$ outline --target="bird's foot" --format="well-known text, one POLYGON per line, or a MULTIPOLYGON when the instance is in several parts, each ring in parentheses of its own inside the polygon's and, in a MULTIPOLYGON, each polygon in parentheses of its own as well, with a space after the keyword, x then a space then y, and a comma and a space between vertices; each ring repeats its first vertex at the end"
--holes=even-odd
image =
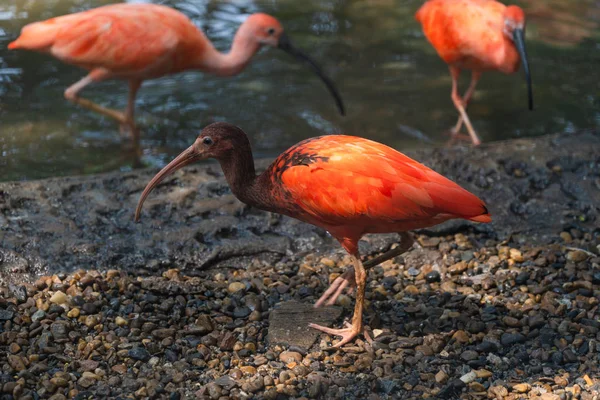
POLYGON ((354 268, 350 266, 344 273, 334 280, 334 281, 314 305, 315 308, 321 307, 323 304, 330 305, 334 305, 337 299, 342 293, 345 288, 352 290, 356 286, 354 268))
MULTIPOLYGON (((451 129, 444 133, 451 138, 446 142, 446 147, 450 147, 454 145, 457 141, 461 141, 472 142, 471 137, 468 135, 456 132, 451 129)), ((479 143, 473 145, 477 146, 479 143)))
POLYGON ((347 322, 344 322, 345 328, 339 329, 330 328, 319 325, 312 323, 309 324, 309 328, 310 327, 331 335, 339 336, 342 338, 339 342, 332 346, 334 348, 338 348, 348 343, 363 331, 361 326, 356 326, 347 322))

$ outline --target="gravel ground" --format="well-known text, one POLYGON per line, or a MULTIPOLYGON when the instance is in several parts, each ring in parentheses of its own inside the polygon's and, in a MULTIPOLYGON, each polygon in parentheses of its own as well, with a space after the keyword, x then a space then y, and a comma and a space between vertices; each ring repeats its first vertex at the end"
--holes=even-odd
MULTIPOLYGON (((373 343, 362 338, 340 351, 327 350, 336 340, 323 334, 309 350, 266 342, 270 315, 277 303, 295 300, 310 304, 342 270, 348 261, 341 252, 324 257, 309 254, 298 262, 280 262, 274 265, 256 260, 245 268, 207 271, 203 276, 187 277, 174 268, 156 276, 139 276, 116 270, 79 272, 40 277, 35 283, 2 288, 0 303, 0 374, 1 398, 94 398, 105 397, 226 399, 231 398, 275 398, 414 399, 428 398, 499 399, 600 399, 600 321, 600 257, 582 248, 599 247, 599 236, 573 229, 556 233, 556 243, 533 247, 488 238, 485 233, 465 232, 444 236, 417 236, 420 247, 370 270, 365 316, 373 343)), ((353 300, 343 295, 338 302, 346 317, 351 315, 353 300)))

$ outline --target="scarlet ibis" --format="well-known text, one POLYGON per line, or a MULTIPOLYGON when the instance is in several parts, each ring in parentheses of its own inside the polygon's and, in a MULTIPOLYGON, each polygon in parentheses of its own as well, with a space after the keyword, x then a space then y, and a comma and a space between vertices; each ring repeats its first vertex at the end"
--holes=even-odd
MULTIPOLYGON (((358 241, 366 233, 404 232, 414 229, 428 227, 456 217, 478 222, 491 222, 491 217, 484 203, 474 195, 436 172, 389 147, 373 141, 353 136, 335 135, 315 137, 300 142, 281 154, 262 174, 256 175, 250 143, 245 133, 238 127, 225 123, 214 123, 204 128, 194 143, 166 166, 148 183, 141 195, 135 213, 135 221, 139 220, 143 204, 148 195, 164 178, 183 166, 208 158, 214 158, 219 162, 233 194, 244 203, 268 211, 286 215, 323 228, 336 238, 352 257, 354 271, 345 278, 354 277, 357 287, 356 302, 352 323, 341 329, 333 329, 313 324, 311 327, 343 338, 335 346, 346 344, 362 331, 362 316, 366 279, 366 273, 359 256, 358 241)), ((388 255, 375 262, 383 262, 388 255)), ((394 255, 394 249, 389 254, 394 255)))
POLYGON ((471 123, 465 110, 483 71, 496 70, 509 74, 516 72, 522 62, 528 88, 528 109, 533 110, 532 85, 524 38, 525 26, 525 14, 521 8, 513 5, 507 6, 495 0, 428 0, 418 11, 415 16, 422 26, 425 35, 440 56, 449 66, 452 82, 451 98, 460 115, 457 123, 451 131, 452 141, 460 137, 458 133, 464 121, 472 143, 477 147, 481 142, 471 123), (458 79, 462 69, 472 70, 472 77, 470 85, 462 98, 458 92, 458 79))
POLYGON ((231 76, 240 73, 248 64, 255 53, 263 46, 277 47, 305 63, 322 79, 333 96, 341 114, 345 114, 343 102, 332 80, 326 76, 316 62, 293 46, 279 21, 270 15, 259 13, 250 15, 237 31, 230 52, 225 54, 216 50, 204 34, 183 14, 166 6, 151 4, 114 4, 29 24, 23 28, 20 36, 8 45, 8 49, 27 49, 51 54, 62 61, 89 70, 89 74, 68 88, 64 95, 70 101, 117 120, 121 125, 121 132, 129 130, 135 143, 139 138, 134 121, 134 108, 136 95, 143 81, 188 70, 197 70, 221 76, 231 76), (106 108, 79 96, 79 92, 91 83, 110 79, 123 79, 129 82, 128 106, 124 112, 106 108))

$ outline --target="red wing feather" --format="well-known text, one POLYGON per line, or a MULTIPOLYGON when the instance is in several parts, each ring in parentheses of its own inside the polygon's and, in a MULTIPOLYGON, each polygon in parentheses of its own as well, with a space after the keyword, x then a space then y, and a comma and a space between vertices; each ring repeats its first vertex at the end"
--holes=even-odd
POLYGON ((434 218, 440 215, 448 215, 470 219, 487 213, 484 203, 474 195, 425 166, 384 145, 362 138, 336 135, 317 138, 302 142, 280 157, 289 157, 294 153, 298 159, 308 159, 313 161, 289 166, 280 174, 286 190, 296 204, 313 217, 329 224, 343 224, 366 217, 374 223, 378 221, 389 223, 434 218))

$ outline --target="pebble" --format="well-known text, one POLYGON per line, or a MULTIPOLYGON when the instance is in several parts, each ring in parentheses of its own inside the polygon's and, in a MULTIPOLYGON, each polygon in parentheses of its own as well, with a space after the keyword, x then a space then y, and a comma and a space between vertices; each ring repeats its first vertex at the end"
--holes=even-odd
POLYGON ((229 293, 234 293, 247 290, 246 289, 246 285, 244 283, 240 282, 233 282, 229 284, 228 289, 229 293))
POLYGON ((521 383, 513 385, 512 390, 518 393, 525 393, 530 391, 531 389, 531 385, 527 383, 521 383))
POLYGON ((567 255, 567 260, 577 263, 585 261, 588 257, 587 253, 581 250, 576 250, 574 251, 570 251, 567 255))
POLYGON ((285 351, 281 353, 279 357, 280 361, 281 361, 286 364, 293 362, 300 363, 302 360, 302 356, 300 353, 291 351, 285 351))
POLYGON ((128 351, 128 356, 133 359, 136 360, 147 361, 150 359, 150 355, 148 351, 142 347, 134 347, 128 351))
POLYGON ((447 382, 449 377, 447 373, 442 370, 441 370, 436 373, 435 378, 436 382, 440 384, 443 384, 447 382))
POLYGON ((68 299, 66 294, 61 291, 57 291, 50 297, 49 301, 56 304, 63 304, 67 303, 68 299))
POLYGON ((515 344, 524 342, 526 339, 526 337, 520 333, 503 333, 501 337, 501 344, 505 346, 510 346, 515 344))
POLYGON ((471 361, 476 359, 480 356, 479 355, 476 351, 472 350, 466 350, 461 353, 461 358, 466 361, 471 361))
POLYGON ((437 271, 431 271, 425 275, 425 280, 429 283, 440 282, 441 280, 441 276, 439 272, 437 271))

